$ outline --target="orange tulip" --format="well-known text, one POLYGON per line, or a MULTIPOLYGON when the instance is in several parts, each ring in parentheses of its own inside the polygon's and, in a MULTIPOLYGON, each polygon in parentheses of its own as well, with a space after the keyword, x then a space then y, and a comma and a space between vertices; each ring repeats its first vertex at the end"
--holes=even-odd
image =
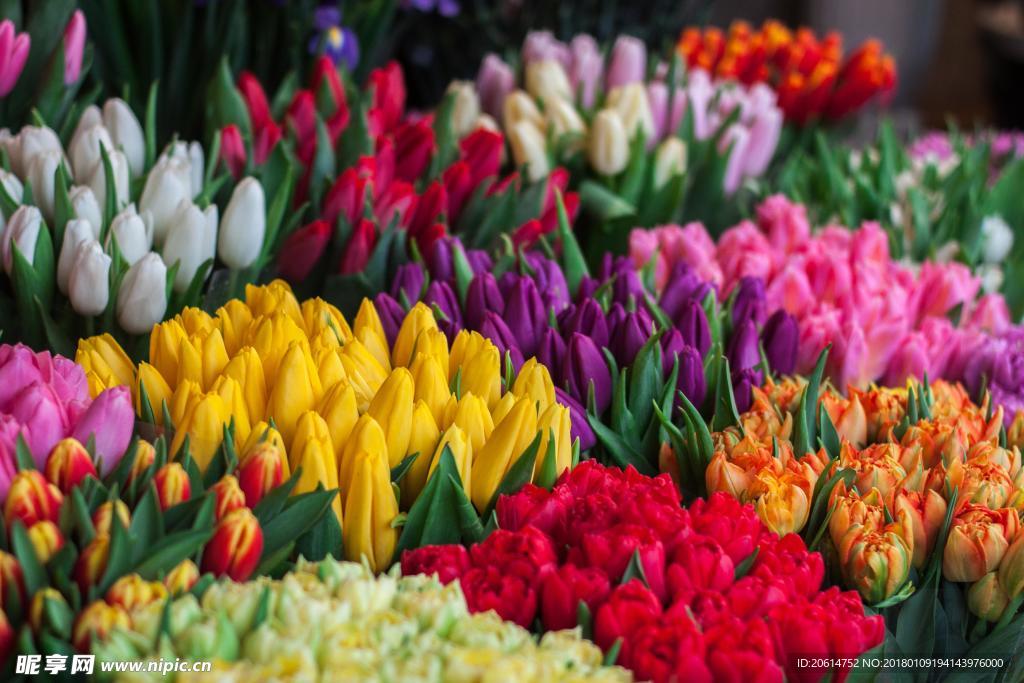
POLYGON ((896 520, 911 529, 913 541, 913 566, 919 569, 923 568, 934 547, 938 532, 944 522, 947 511, 947 502, 940 494, 933 490, 927 490, 920 493, 911 491, 901 490, 894 496, 893 509, 896 520))
POLYGON ((845 582, 855 587, 867 603, 874 604, 894 595, 902 586, 908 578, 911 565, 912 550, 898 532, 890 526, 882 530, 874 530, 858 525, 853 525, 842 538, 838 548, 840 566, 845 582))
POLYGON ((990 572, 978 581, 971 585, 967 593, 967 604, 970 611, 980 618, 990 622, 998 622, 1009 604, 1010 598, 995 572, 990 572))
POLYGON ((1020 530, 1020 521, 1016 511, 1007 508, 992 510, 978 505, 966 504, 953 520, 943 555, 943 574, 949 581, 970 582, 979 581, 984 575, 997 569, 1011 543, 1015 540, 1020 530))

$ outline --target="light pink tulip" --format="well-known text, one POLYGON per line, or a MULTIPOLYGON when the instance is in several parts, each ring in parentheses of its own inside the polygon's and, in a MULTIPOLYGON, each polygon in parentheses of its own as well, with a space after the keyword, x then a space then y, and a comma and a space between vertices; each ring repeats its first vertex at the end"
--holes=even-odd
POLYGON ((914 296, 916 320, 920 323, 929 316, 944 316, 960 303, 967 309, 971 305, 980 288, 980 279, 972 275, 966 265, 953 262, 943 264, 927 262, 921 267, 914 296))
POLYGON ((788 254, 803 246, 810 237, 810 228, 804 205, 791 202, 783 195, 777 194, 769 197, 759 204, 756 211, 758 225, 767 236, 772 247, 776 250, 788 254))
POLYGON ((567 72, 571 64, 572 57, 569 46, 559 40, 549 31, 532 31, 525 37, 522 49, 522 59, 524 64, 540 61, 551 60, 557 61, 567 72))
POLYGON ((129 444, 134 427, 134 412, 130 390, 126 387, 120 386, 106 390, 96 397, 74 427, 72 436, 84 444, 94 435, 96 448, 95 452, 96 460, 101 472, 108 471, 116 466, 129 444))
POLYGON ((69 431, 67 413, 55 391, 48 385, 41 382, 36 382, 22 389, 13 399, 10 412, 11 416, 21 424, 21 431, 38 467, 42 469, 51 450, 59 441, 67 436, 69 431))
POLYGON ((597 91, 600 86, 603 73, 603 57, 596 41, 593 37, 587 34, 581 34, 574 37, 570 43, 571 63, 568 73, 573 90, 579 94, 582 105, 586 108, 592 107, 596 99, 597 91))
POLYGON ((515 87, 515 75, 510 66, 495 54, 488 54, 481 64, 476 80, 476 87, 479 94, 484 111, 500 120, 502 113, 505 99, 515 87))
POLYGON ((86 20, 82 10, 75 10, 64 32, 64 50, 65 62, 64 81, 65 85, 71 85, 79 79, 82 64, 86 35, 86 20))
POLYGON ((647 60, 646 46, 642 40, 631 36, 622 35, 618 37, 613 47, 606 76, 606 88, 610 90, 617 87, 645 81, 647 60))

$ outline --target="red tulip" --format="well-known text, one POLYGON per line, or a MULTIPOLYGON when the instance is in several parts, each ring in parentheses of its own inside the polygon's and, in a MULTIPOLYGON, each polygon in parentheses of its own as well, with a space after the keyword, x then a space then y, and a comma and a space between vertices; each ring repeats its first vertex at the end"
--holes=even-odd
POLYGON ((475 566, 494 566, 500 568, 503 574, 521 576, 532 585, 557 566, 558 558, 552 541, 546 534, 531 526, 527 526, 515 532, 499 529, 490 534, 485 541, 471 548, 470 555, 475 566))
POLYGON ((88 452, 82 444, 73 438, 66 438, 58 443, 50 453, 46 463, 45 473, 48 481, 59 489, 62 493, 67 494, 83 480, 88 476, 98 477, 97 471, 88 452))
POLYGON ((374 200, 378 200, 384 189, 391 185, 395 178, 396 166, 396 154, 394 140, 390 136, 379 138, 376 145, 376 152, 374 157, 364 157, 357 165, 358 169, 363 160, 372 161, 372 169, 375 182, 375 189, 374 200))
POLYGON ((354 229, 344 250, 338 272, 342 274, 349 274, 363 272, 372 254, 377 238, 375 224, 367 219, 361 219, 354 227, 354 229))
POLYGON ((246 507, 246 497, 239 485, 238 479, 234 475, 226 474, 215 484, 211 488, 215 496, 215 519, 220 520, 232 511, 246 507))
POLYGON ((368 193, 372 193, 372 188, 374 180, 372 175, 362 175, 353 168, 347 168, 333 183, 325 196, 322 212, 322 217, 331 228, 336 225, 339 216, 343 216, 350 225, 355 225, 358 219, 362 217, 368 193))
POLYGON ((503 619, 527 628, 533 620, 537 609, 537 596, 527 580, 519 576, 506 574, 500 568, 493 566, 482 568, 474 568, 465 573, 460 580, 470 612, 481 612, 493 609, 503 619))
POLYGON ((274 124, 269 105, 266 95, 258 79, 251 72, 244 71, 239 75, 238 89, 246 103, 252 127, 254 131, 274 124))
POLYGON ((403 181, 395 181, 386 187, 375 202, 374 209, 375 214, 382 225, 391 225, 398 215, 398 225, 407 226, 411 220, 419 200, 411 183, 403 181))
POLYGON ((623 661, 629 661, 630 636, 636 633, 642 626, 656 621, 662 613, 662 607, 656 596, 640 581, 635 579, 615 588, 606 602, 598 609, 594 622, 594 642, 606 652, 618 639, 623 639, 619 658, 623 661))
POLYGON ((479 128, 460 141, 460 159, 469 166, 471 176, 474 180, 474 188, 485 179, 497 176, 500 170, 504 139, 500 133, 483 128, 479 128))
POLYGON ((218 522, 213 535, 203 552, 203 572, 207 571, 219 576, 227 576, 235 581, 246 581, 255 570, 263 550, 263 533, 258 521, 249 508, 242 508, 230 512, 218 522))
POLYGON ((572 503, 572 497, 565 487, 557 487, 550 492, 529 482, 513 496, 504 495, 499 498, 496 508, 499 528, 515 531, 529 524, 550 535, 562 525, 572 503))
POLYGON ((593 614, 607 598, 611 590, 608 577, 599 569, 590 567, 581 569, 572 564, 565 564, 556 571, 548 573, 542 582, 539 590, 541 617, 545 630, 557 630, 573 628, 577 625, 578 607, 581 600, 586 604, 593 614))
POLYGON ((431 183, 417 201, 415 210, 408 224, 408 230, 412 236, 417 237, 428 230, 434 223, 438 222, 440 216, 445 211, 448 204, 447 193, 444 185, 438 181, 431 183))
POLYGON ((414 122, 404 122, 395 130, 396 178, 410 182, 414 182, 418 179, 428 166, 435 150, 435 137, 433 129, 425 119, 414 122))
POLYGON ((317 115, 313 93, 309 90, 303 89, 296 92, 286 112, 286 118, 288 125, 296 140, 298 157, 302 164, 308 167, 311 163, 316 149, 316 119, 317 115))
POLYGON ((701 590, 724 591, 732 584, 734 576, 734 563, 713 538, 705 537, 690 537, 685 543, 679 546, 667 570, 667 583, 673 601, 689 602, 694 594, 701 590))
POLYGON ((286 238, 278 257, 278 270, 280 275, 290 282, 297 283, 304 281, 322 256, 331 237, 332 230, 326 220, 315 220, 308 225, 296 230, 286 238))
POLYGON ((434 546, 425 546, 411 550, 407 550, 402 553, 401 559, 402 575, 409 575, 421 574, 428 575, 436 574, 440 583, 447 584, 460 578, 470 569, 471 565, 469 554, 462 545, 436 545, 434 546))
POLYGON ((475 186, 474 179, 471 173, 469 165, 459 160, 444 171, 442 178, 448 199, 446 213, 450 224, 455 224, 463 209, 473 193, 475 186))
POLYGON ((245 168, 247 157, 246 147, 239 127, 234 124, 229 124, 221 129, 220 150, 220 158, 235 179, 240 178, 245 168))
POLYGON ((517 247, 522 247, 528 250, 545 232, 544 225, 537 219, 532 219, 527 221, 520 226, 513 232, 512 237, 513 244, 517 247))
POLYGON ((32 527, 36 522, 46 520, 57 522, 63 500, 63 496, 58 488, 47 481, 38 470, 22 470, 16 474, 8 491, 8 495, 4 508, 4 518, 9 529, 15 520, 20 520, 27 529, 32 527))
POLYGON ((261 165, 266 162, 277 143, 279 142, 282 136, 281 128, 275 123, 271 121, 266 126, 259 128, 254 128, 253 133, 253 160, 256 165, 261 165))
POLYGON ((373 89, 373 99, 368 116, 370 127, 370 134, 375 138, 392 132, 399 123, 404 113, 406 93, 403 73, 397 62, 392 61, 385 66, 371 71, 368 79, 369 87, 373 89))
POLYGON ((281 454, 278 448, 271 443, 263 442, 245 456, 239 466, 237 474, 239 485, 244 493, 246 505, 250 507, 254 506, 268 493, 283 482, 283 470, 281 454))

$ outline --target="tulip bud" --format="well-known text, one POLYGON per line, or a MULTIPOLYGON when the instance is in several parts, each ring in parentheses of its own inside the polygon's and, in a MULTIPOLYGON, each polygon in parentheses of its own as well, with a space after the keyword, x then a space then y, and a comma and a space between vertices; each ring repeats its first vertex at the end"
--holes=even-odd
POLYGON ((191 199, 193 195, 191 191, 190 167, 187 160, 170 157, 161 157, 149 172, 139 202, 139 214, 149 213, 152 218, 155 245, 162 246, 170 229, 176 223, 172 219, 182 201, 191 199))
POLYGON ((549 407, 542 412, 538 420, 538 429, 542 435, 536 458, 533 477, 536 478, 541 471, 549 448, 549 444, 553 439, 555 446, 554 450, 555 458, 555 472, 557 477, 570 468, 572 463, 571 418, 569 408, 553 402, 549 407))
POLYGON ((617 111, 621 119, 627 137, 630 141, 642 134, 647 143, 652 143, 655 139, 655 129, 653 117, 648 99, 647 92, 642 83, 637 82, 610 91, 605 105, 617 111))
POLYGON ((476 80, 476 87, 480 94, 481 103, 485 111, 493 116, 498 116, 503 110, 506 97, 515 88, 515 76, 510 66, 495 54, 488 54, 481 64, 476 80))
POLYGON ((454 133, 459 140, 472 132, 477 126, 477 122, 481 114, 481 106, 480 99, 472 82, 466 81, 454 81, 448 86, 447 93, 454 97, 452 112, 452 127, 454 133))
MULTIPOLYGON (((153 223, 152 218, 148 212, 138 214, 133 202, 116 215, 111 222, 107 246, 109 248, 111 238, 116 243, 120 253, 129 266, 133 265, 150 252, 153 242, 153 223)), ((98 238, 98 229, 95 234, 98 238)))
POLYGON ((156 324, 161 322, 167 309, 167 268, 159 254, 151 252, 146 254, 129 268, 118 292, 118 323, 126 333, 138 335, 150 332, 156 324))
POLYGON ((28 537, 32 545, 37 558, 41 564, 45 565, 54 554, 64 546, 64 539, 59 529, 55 523, 48 520, 38 522, 28 529, 28 537))
POLYGON ((555 402, 554 386, 547 368, 539 363, 534 357, 523 364, 513 384, 512 393, 518 397, 529 397, 537 406, 538 411, 542 412, 555 402))
POLYGON ((9 276, 13 271, 13 257, 15 247, 19 251, 29 265, 33 264, 38 239, 43 219, 39 209, 33 206, 22 205, 14 213, 7 222, 6 229, 2 234, 0 245, 0 254, 2 254, 4 270, 9 276))
POLYGON ((178 596, 189 591, 198 581, 200 575, 198 567, 189 558, 180 563, 168 572, 164 579, 164 585, 168 591, 173 596, 178 596))
POLYGON ((412 355, 421 332, 427 329, 438 329, 432 311, 424 303, 417 303, 408 313, 402 323, 391 354, 391 362, 393 367, 409 367, 413 359, 412 355))
MULTIPOLYGON (((440 431, 431 411, 425 402, 417 400, 413 411, 410 441, 408 449, 408 455, 419 454, 401 482, 402 504, 405 509, 410 509, 425 485, 430 464, 430 454, 434 453, 440 437, 440 431)), ((488 420, 491 415, 487 414, 488 420)))
POLYGON ((588 145, 589 160, 594 168, 603 175, 614 176, 623 171, 629 161, 629 144, 624 125, 622 119, 614 109, 604 109, 597 113, 591 128, 588 145))
POLYGON ((1024 592, 1024 535, 1018 535, 1008 548, 999 566, 999 582, 1004 588, 1009 598, 1014 599, 1024 592))
POLYGON ((687 149, 685 144, 681 139, 674 137, 669 137, 660 144, 656 150, 654 162, 654 176, 653 185, 655 189, 661 189, 672 179, 685 173, 687 162, 687 149))
POLYGON ((546 108, 557 100, 571 101, 574 97, 574 93, 564 69, 560 63, 551 59, 530 62, 526 66, 525 80, 527 92, 533 97, 542 101, 546 108))
POLYGON ((102 170, 102 154, 101 150, 105 149, 108 155, 114 151, 115 147, 112 141, 108 130, 101 124, 86 128, 78 128, 70 141, 68 151, 75 179, 82 184, 87 181, 99 166, 102 170))
MULTIPOLYGON (((119 150, 108 152, 108 158, 110 163, 114 185, 115 208, 119 209, 129 201, 130 170, 126 156, 119 150)), ((87 178, 86 183, 97 197, 106 197, 106 172, 103 163, 96 165, 91 175, 87 178)))
POLYGON ((483 512, 501 481, 509 469, 526 449, 537 434, 537 417, 536 408, 528 398, 521 398, 516 401, 509 413, 497 422, 491 436, 474 459, 472 470, 472 483, 471 498, 478 511, 483 512))
POLYGON ((894 595, 907 579, 911 564, 912 552, 904 539, 890 528, 874 531, 855 523, 843 536, 838 549, 843 575, 847 583, 854 585, 867 603, 874 604, 894 595))
POLYGON ((473 459, 473 450, 467 434, 458 426, 453 424, 442 435, 429 461, 429 467, 426 473, 426 482, 430 479, 440 462, 441 457, 446 447, 450 450, 453 457, 454 463, 464 490, 469 491, 471 487, 471 467, 473 459))
POLYGON ((15 173, 5 170, 0 169, 0 184, 7 193, 16 204, 21 205, 24 193, 24 189, 21 181, 15 173))
POLYGON ((208 543, 203 554, 203 571, 208 571, 218 576, 226 576, 235 581, 246 581, 256 568, 263 550, 263 533, 258 521, 249 509, 242 508, 230 512, 217 523, 213 536, 208 543))
POLYGON ((967 592, 967 605, 971 613, 984 620, 994 623, 1000 620, 1009 603, 1010 598, 995 572, 989 572, 979 580, 970 586, 967 592))
POLYGON ((515 91, 505 99, 503 107, 503 124, 506 131, 510 131, 516 124, 525 121, 532 123, 538 130, 542 130, 544 125, 543 117, 533 100, 528 94, 522 91, 515 91))
POLYGON ((71 188, 69 196, 75 216, 81 220, 86 220, 92 229, 93 238, 99 239, 103 221, 103 216, 96 197, 90 188, 85 186, 76 186, 71 188))
POLYGON ((106 570, 109 556, 110 542, 110 536, 97 534, 93 539, 81 552, 75 564, 73 576, 83 594, 87 593, 89 587, 98 583, 106 570))
POLYGON ((266 203, 262 186, 256 178, 248 177, 241 181, 235 188, 225 210, 218 239, 218 256, 232 270, 246 269, 254 263, 262 250, 266 228, 266 203))
POLYGON ((507 133, 514 160, 517 167, 525 166, 528 179, 532 182, 538 182, 547 176, 550 171, 550 164, 543 133, 535 124, 528 120, 521 120, 514 124, 507 133))
POLYGON ((571 102, 564 99, 556 99, 547 103, 545 109, 546 120, 555 140, 567 135, 586 133, 586 125, 576 108, 571 102))
POLYGON ((606 75, 606 87, 610 90, 619 86, 642 82, 645 78, 646 62, 647 58, 645 44, 637 38, 627 35, 623 35, 618 37, 613 47, 606 75))
POLYGON ((384 571, 391 564, 398 538, 398 531, 391 525, 400 512, 391 486, 390 473, 385 453, 360 451, 356 455, 352 464, 352 476, 349 482, 344 511, 345 523, 343 527, 345 558, 354 561, 365 560, 373 572, 384 571))
POLYGON ((0 661, 6 662, 9 654, 12 652, 15 646, 15 633, 3 609, 0 607, 0 661))
POLYGON ((275 382, 267 404, 267 419, 273 418, 286 443, 292 443, 299 418, 302 414, 315 408, 317 399, 322 395, 322 390, 313 360, 304 346, 297 342, 292 342, 280 364, 275 382))
POLYGON ((74 438, 66 438, 59 442, 51 452, 47 460, 45 470, 46 479, 66 495, 86 477, 90 475, 98 479, 96 468, 84 446, 74 438))
POLYGON ((413 375, 405 367, 396 367, 382 385, 370 403, 367 414, 374 418, 383 428, 388 446, 388 463, 391 468, 396 467, 406 455, 410 437, 414 395, 413 375))
POLYGON ((795 370, 797 357, 797 343, 799 332, 795 318, 781 308, 769 317, 762 330, 762 342, 769 365, 773 371, 780 375, 789 375, 795 370))
POLYGON ((160 581, 145 581, 139 574, 133 573, 121 577, 110 587, 105 596, 106 601, 112 605, 119 605, 130 612, 135 609, 166 598, 168 594, 167 588, 160 581))
POLYGON ((63 613, 66 615, 70 613, 70 607, 61 593, 52 587, 45 587, 35 593, 32 597, 28 607, 28 622, 35 634, 39 634, 44 630, 56 625, 52 622, 51 615, 63 613))
POLYGON ((25 605, 26 595, 23 572, 17 558, 12 554, 0 550, 0 608, 4 605, 10 605, 14 595, 17 595, 21 604, 25 605))
POLYGON ((965 582, 979 581, 983 576, 999 567, 1010 544, 1020 533, 1020 522, 1016 511, 1008 509, 993 510, 978 505, 966 504, 952 521, 943 556, 943 575, 947 580, 965 582))
POLYGON ((215 519, 219 520, 229 513, 237 509, 245 508, 247 504, 245 495, 240 487, 238 479, 234 475, 226 474, 209 489, 215 494, 215 519))
POLYGON ((72 307, 77 314, 85 316, 97 316, 105 310, 109 299, 109 272, 112 258, 104 253, 98 241, 92 240, 81 245, 77 250, 69 278, 68 294, 72 307))
POLYGON ((38 470, 22 470, 17 473, 11 483, 4 507, 4 517, 9 530, 15 520, 20 520, 26 528, 30 528, 37 522, 47 520, 57 522, 63 500, 63 496, 58 488, 47 481, 38 470))
POLYGON ((134 459, 128 477, 128 482, 132 481, 143 474, 153 463, 155 459, 155 449, 153 445, 146 441, 138 439, 134 459))
POLYGON ((114 605, 98 600, 87 606, 78 616, 74 624, 72 636, 72 642, 76 650, 80 652, 89 652, 94 641, 100 641, 105 639, 117 628, 128 629, 131 625, 131 619, 125 609, 118 605, 114 605))
POLYGON ((188 288, 200 266, 206 261, 214 256, 217 237, 217 209, 215 204, 203 211, 189 200, 183 200, 170 218, 170 226, 162 251, 163 261, 170 266, 180 264, 174 281, 174 291, 183 292, 188 288))
POLYGON ((144 171, 145 153, 145 139, 143 130, 138 120, 127 103, 119 98, 110 98, 103 105, 103 122, 115 147, 119 148, 124 152, 133 178, 141 176, 144 171))
POLYGON ((183 446, 186 436, 189 440, 190 452, 201 472, 205 471, 222 442, 224 426, 230 423, 232 415, 231 409, 222 396, 215 390, 208 393, 197 393, 188 398, 185 415, 179 419, 175 418, 176 429, 175 436, 170 446, 170 453, 177 454, 183 446))
POLYGON ((238 470, 238 483, 244 495, 246 506, 253 507, 268 493, 283 482, 283 471, 282 464, 283 456, 279 449, 270 442, 265 441, 259 444, 244 456, 238 470))
POLYGON ((72 270, 80 249, 94 240, 92 228, 88 221, 80 219, 72 219, 67 222, 57 266, 57 283, 60 290, 63 294, 68 295, 72 270))
POLYGON ((166 510, 175 505, 189 500, 191 492, 189 477, 180 463, 172 462, 166 464, 157 470, 153 477, 161 510, 166 510))
POLYGON ((81 9, 76 9, 72 14, 64 30, 62 41, 62 46, 64 57, 64 85, 69 86, 77 82, 81 74, 81 69, 85 46, 87 26, 85 16, 81 9))
POLYGON ((93 514, 92 519, 93 528, 98 535, 110 535, 113 530, 113 516, 116 514, 122 526, 127 529, 130 525, 131 521, 131 514, 126 504, 120 500, 103 502, 93 514))

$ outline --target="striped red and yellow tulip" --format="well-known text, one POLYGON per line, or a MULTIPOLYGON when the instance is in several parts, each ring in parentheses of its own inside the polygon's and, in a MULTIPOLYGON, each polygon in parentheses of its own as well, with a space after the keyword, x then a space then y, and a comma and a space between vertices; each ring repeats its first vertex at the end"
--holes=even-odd
MULTIPOLYGON (((245 300, 232 300, 212 316, 193 308, 153 328, 148 361, 132 368, 112 338, 94 338, 81 341, 78 355, 89 358, 88 377, 94 392, 115 381, 133 385, 140 415, 149 414, 141 400, 145 394, 156 422, 162 425, 165 406, 175 429, 169 452, 176 455, 188 441, 190 455, 204 472, 222 444, 225 426, 232 424, 241 464, 236 483, 246 500, 260 497, 276 483, 302 468, 294 494, 316 490, 318 486, 341 491, 332 506, 342 529, 346 557, 357 560, 364 556, 377 571, 390 565, 399 532, 392 524, 402 508, 408 509, 425 486, 445 447, 450 448, 468 497, 482 513, 510 467, 541 431, 540 454, 547 453, 549 439, 554 438, 557 473, 571 466, 570 410, 557 402, 548 369, 530 359, 509 386, 504 386, 499 348, 477 333, 462 331, 450 343, 427 306, 419 303, 408 312, 391 347, 373 303, 366 299, 351 323, 334 307, 319 298, 299 303, 286 283, 276 281, 264 287, 247 286, 245 300), (390 471, 412 454, 419 454, 402 480, 400 501, 393 495, 390 471)), ((187 475, 156 477, 160 494, 176 501, 187 488, 187 475)))

